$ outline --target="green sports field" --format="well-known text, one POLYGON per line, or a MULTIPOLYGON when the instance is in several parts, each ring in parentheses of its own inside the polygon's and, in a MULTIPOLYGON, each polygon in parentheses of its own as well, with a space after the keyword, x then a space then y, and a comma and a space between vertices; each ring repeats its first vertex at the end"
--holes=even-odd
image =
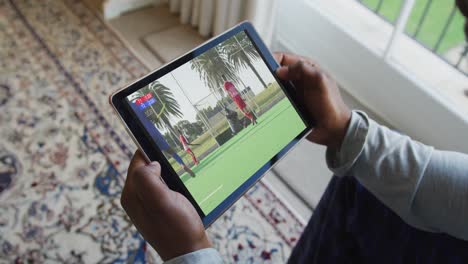
POLYGON ((306 127, 287 99, 283 99, 268 111, 258 118, 258 124, 254 126, 251 125, 244 129, 230 140, 201 160, 199 165, 192 168, 196 175, 193 179, 186 173, 181 176, 181 178, 205 214, 207 214, 211 211, 277 153, 306 127))

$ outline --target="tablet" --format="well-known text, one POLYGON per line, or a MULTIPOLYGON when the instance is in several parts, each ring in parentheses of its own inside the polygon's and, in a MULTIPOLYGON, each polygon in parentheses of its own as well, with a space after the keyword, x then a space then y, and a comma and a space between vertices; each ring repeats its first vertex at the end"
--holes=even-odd
POLYGON ((274 72, 278 65, 257 33, 249 22, 244 22, 231 29, 114 93, 110 97, 110 102, 138 147, 145 154, 148 161, 159 161, 162 168, 161 176, 169 188, 182 194, 194 205, 206 228, 260 179, 265 172, 269 169, 309 131, 312 126, 303 115, 304 111, 295 101, 294 88, 290 83, 282 82, 276 77, 274 72))

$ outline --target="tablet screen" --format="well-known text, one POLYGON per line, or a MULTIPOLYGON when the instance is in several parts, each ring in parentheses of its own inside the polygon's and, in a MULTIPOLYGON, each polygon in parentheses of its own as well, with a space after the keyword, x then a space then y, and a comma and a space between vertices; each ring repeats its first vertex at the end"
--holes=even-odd
POLYGON ((207 215, 303 131, 306 126, 266 64, 248 35, 242 31, 205 52, 128 96, 127 102, 154 142, 162 152, 202 210, 207 215))

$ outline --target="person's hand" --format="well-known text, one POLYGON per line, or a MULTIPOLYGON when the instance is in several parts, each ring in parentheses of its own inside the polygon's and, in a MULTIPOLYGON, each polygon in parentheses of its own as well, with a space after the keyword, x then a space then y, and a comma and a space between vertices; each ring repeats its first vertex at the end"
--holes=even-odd
POLYGON ((297 103, 303 106, 307 112, 305 117, 314 121, 316 126, 313 130, 306 138, 310 141, 327 146, 333 149, 339 149, 341 145, 351 118, 351 111, 344 103, 340 95, 339 90, 334 80, 329 76, 316 64, 310 59, 296 55, 284 53, 274 53, 274 57, 280 65, 276 73, 279 78, 286 81, 291 81, 296 88, 295 99, 297 103))
POLYGON ((158 253, 164 261, 185 254, 201 249, 212 247, 206 235, 205 230, 200 218, 195 209, 187 199, 182 195, 169 189, 161 179, 160 176, 161 169, 159 163, 155 162, 147 164, 142 154, 138 150, 133 157, 128 169, 128 173, 121 198, 121 204, 135 226, 145 239, 158 253))

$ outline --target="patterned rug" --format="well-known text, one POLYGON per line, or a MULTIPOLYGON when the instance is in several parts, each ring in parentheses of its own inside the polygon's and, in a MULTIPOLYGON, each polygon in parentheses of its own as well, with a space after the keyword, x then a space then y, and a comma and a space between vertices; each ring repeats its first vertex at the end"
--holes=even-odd
MULTIPOLYGON (((80 1, 0 0, 0 244, 0 262, 15 263, 136 263, 159 263, 160 259, 134 229, 120 206, 119 199, 128 163, 135 147, 108 105, 108 94, 149 71, 90 9, 80 1)), ((298 220, 264 183, 260 182, 208 230, 210 238, 228 263, 284 263, 303 227, 298 220)))

